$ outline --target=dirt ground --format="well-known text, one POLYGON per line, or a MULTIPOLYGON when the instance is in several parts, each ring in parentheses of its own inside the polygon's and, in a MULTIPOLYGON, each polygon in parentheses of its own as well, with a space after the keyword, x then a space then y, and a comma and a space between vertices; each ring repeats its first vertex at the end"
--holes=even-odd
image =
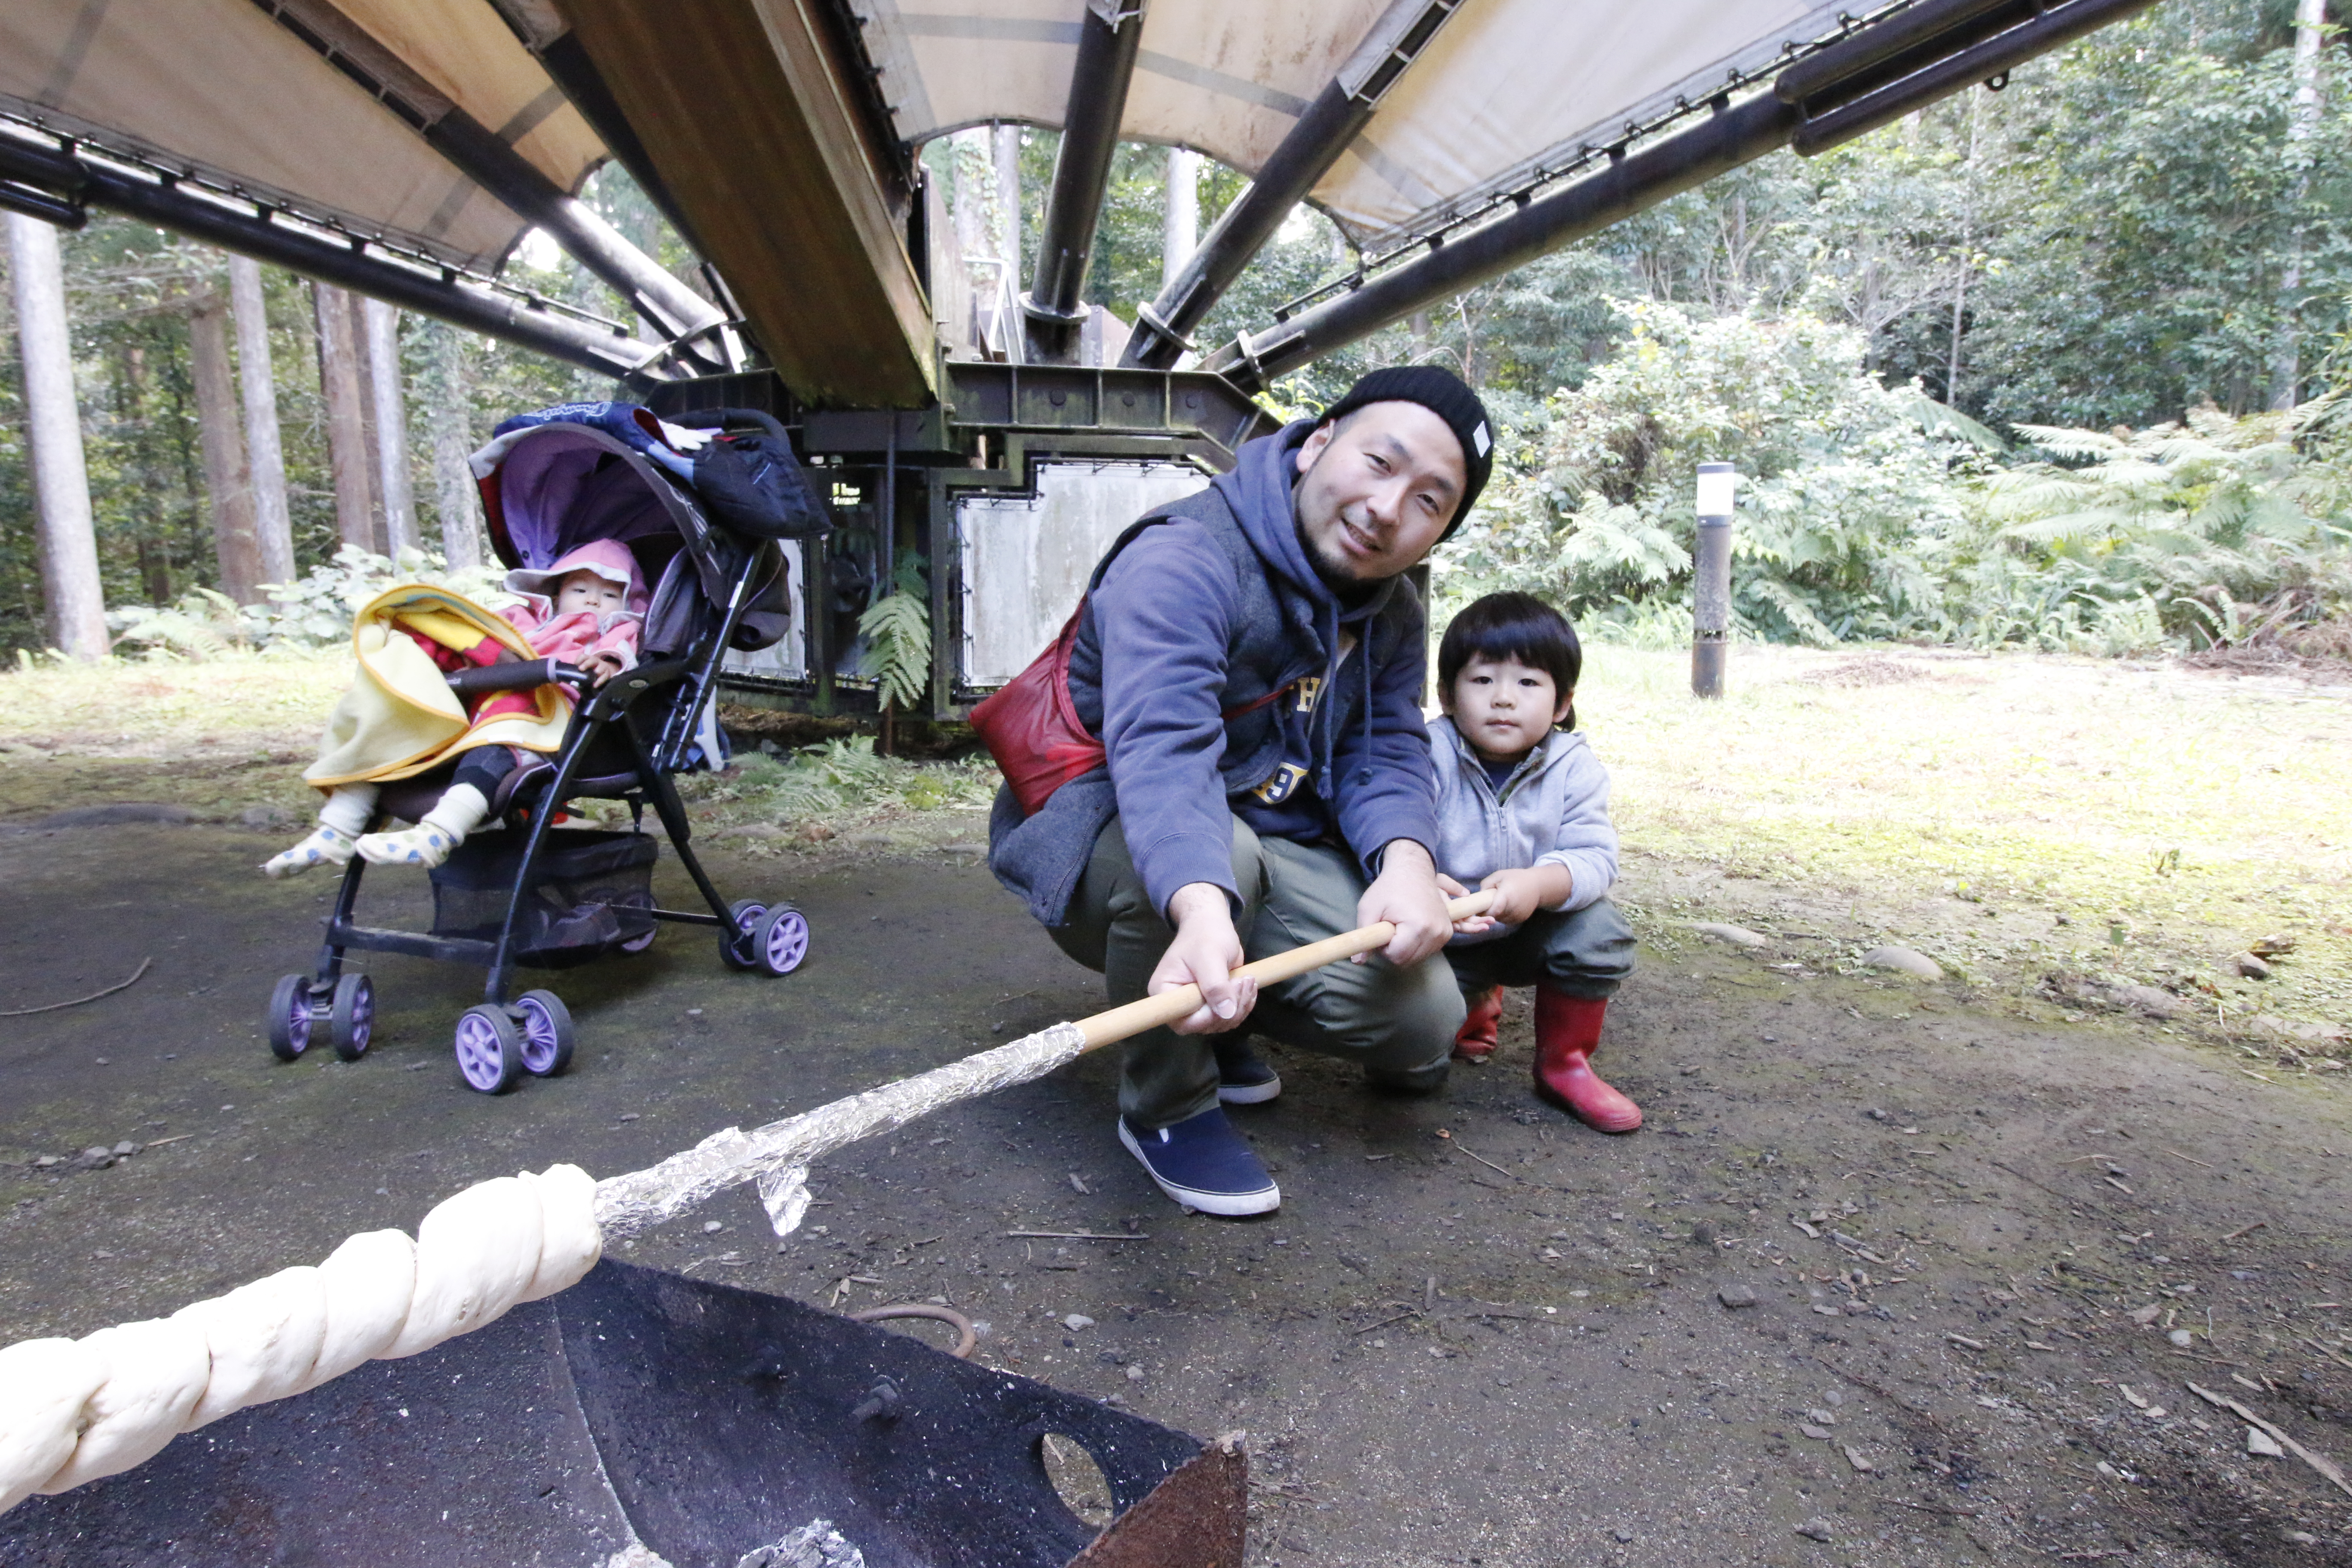
MULTIPOLYGON (((1768 938, 1749 951, 1646 918, 1644 964, 1616 1006, 1603 1065, 1651 1113, 1643 1133, 1604 1140, 1532 1100, 1524 994, 1492 1066, 1459 1069, 1443 1099, 1375 1097, 1333 1062, 1282 1052, 1283 1097, 1235 1114, 1280 1175, 1286 1205, 1260 1223, 1185 1216, 1160 1199, 1111 1136, 1113 1062, 1095 1058, 821 1167, 810 1226, 779 1246, 748 1192, 630 1247, 625 1256, 833 1305, 943 1297, 987 1323, 982 1357, 1205 1436, 1245 1428, 1254 1458, 1252 1564, 1943 1564, 2121 1559, 2154 1565, 2352 1563, 2352 1499, 2296 1458, 2250 1455, 2246 1422, 2190 1391, 2234 1400, 2320 1456, 2352 1465, 2352 1115, 2342 1072, 2291 1076, 2125 1015, 2020 1006, 1961 984, 1867 978, 1805 961, 1878 919, 1793 886, 1730 904, 1718 868, 1633 853, 1623 894, 1644 910, 1738 919, 1768 938), (1015 1229, 1133 1234, 1120 1242, 1024 1240, 1015 1229)), ((816 933, 810 964, 781 982, 724 971, 708 938, 671 928, 645 957, 557 976, 583 1041, 572 1073, 492 1100, 457 1083, 447 1041, 475 972, 378 958, 379 1044, 362 1063, 275 1062, 258 1034, 271 981, 309 963, 327 887, 265 882, 253 869, 284 836, 225 821, 44 824, 28 803, 174 798, 158 765, 11 763, 0 854, 0 1008, 68 999, 154 965, 121 994, 0 1026, 0 1339, 93 1331, 321 1256, 356 1229, 403 1226, 466 1182, 567 1159, 604 1175, 642 1165, 731 1123, 752 1125, 1098 1007, 1097 982, 1064 960, 965 849, 980 821, 786 856, 713 845, 723 889, 799 901, 816 933), (125 1142, 143 1147, 101 1170, 32 1162, 125 1142)), ((421 918, 423 879, 383 877, 376 915, 421 918)))

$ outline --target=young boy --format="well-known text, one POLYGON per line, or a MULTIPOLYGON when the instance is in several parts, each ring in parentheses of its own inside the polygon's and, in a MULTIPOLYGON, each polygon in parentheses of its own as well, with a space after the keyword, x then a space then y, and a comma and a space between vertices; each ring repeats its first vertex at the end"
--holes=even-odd
MULTIPOLYGON (((419 772, 420 759, 394 746, 385 766, 350 768, 353 754, 369 754, 362 706, 347 700, 331 720, 321 759, 305 774, 329 796, 311 834, 262 867, 272 879, 294 875, 316 866, 342 867, 355 852, 371 863, 436 867, 488 816, 490 801, 505 776, 523 763, 523 749, 493 739, 500 734, 530 735, 527 749, 549 749, 571 707, 568 695, 549 705, 536 691, 521 689, 473 700, 455 739, 439 756, 421 759, 423 767, 459 754, 451 784, 421 822, 407 830, 363 833, 374 814, 380 781, 419 772)), ((635 663, 647 598, 635 562, 625 544, 600 540, 574 550, 545 570, 517 569, 504 584, 524 602, 498 613, 537 657, 559 658, 591 673, 599 686, 635 663)), ((510 643, 460 616, 429 611, 393 615, 392 626, 445 674, 518 657, 510 643)))
POLYGON ((1617 875, 1617 838, 1607 814, 1608 774, 1574 727, 1573 697, 1582 658, 1574 629, 1557 611, 1528 595, 1489 595, 1465 608, 1446 629, 1438 654, 1442 717, 1430 725, 1438 797, 1440 883, 1457 897, 1471 884, 1497 892, 1488 914, 1461 922, 1446 952, 1470 1007, 1454 1054, 1471 1062, 1484 1061, 1496 1048, 1504 985, 1536 985, 1536 1090, 1601 1131, 1631 1132, 1643 1123, 1639 1107, 1592 1072, 1588 1060, 1599 1043, 1608 999, 1632 969, 1634 942, 1627 923, 1605 896, 1617 875))

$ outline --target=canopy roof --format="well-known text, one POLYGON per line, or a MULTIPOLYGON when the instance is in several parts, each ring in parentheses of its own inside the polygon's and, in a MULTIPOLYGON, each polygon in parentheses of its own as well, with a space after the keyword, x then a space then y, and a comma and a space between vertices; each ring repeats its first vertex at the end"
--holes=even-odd
MULTIPOLYGON (((1309 196, 1360 244, 1376 250, 1444 224, 1490 195, 1518 187, 1687 103, 1702 101, 1797 47, 1838 31, 1840 15, 1871 8, 1832 0, 1463 0, 1309 196)), ((1129 139, 1185 144, 1254 174, 1318 94, 1354 61, 1360 79, 1381 51, 1360 49, 1392 9, 1387 0, 1183 0, 1150 5, 1120 133, 1129 139)), ((1105 0, 851 0, 898 134, 912 142, 991 120, 1061 125, 1084 12, 1105 0)), ((1398 30, 1427 7, 1408 5, 1385 31, 1398 30)))
POLYGON ((11 0, 0 8, 0 108, 236 188, 260 199, 469 268, 497 268, 529 224, 452 165, 418 133, 412 117, 464 110, 562 190, 572 191, 606 153, 602 143, 501 18, 484 0, 337 0, 336 5, 268 6, 248 0, 11 0), (391 103, 354 77, 391 78, 391 103), (346 37, 328 37, 319 21, 344 21, 346 37), (342 65, 303 34, 338 49, 342 65))
MULTIPOLYGON (((49 0, 0 5, 0 204, 70 220, 81 205, 110 205, 620 374, 740 363, 719 313, 568 197, 604 157, 620 156, 712 265, 779 374, 805 400, 866 407, 924 404, 936 391, 935 325, 910 238, 925 230, 908 148, 956 129, 1001 121, 1072 129, 1052 208, 1061 280, 1086 249, 1111 136, 1196 147, 1258 181, 1144 321, 1163 363, 1300 193, 1377 258, 1446 241, 1357 296, 1346 330, 1495 272, 1768 150, 1826 133, 1842 102, 1849 135, 2151 2, 2140 0, 1893 0, 1866 11, 1850 0, 49 0), (535 223, 627 297, 656 345, 537 300, 501 300, 434 266, 388 269, 349 238, 448 268, 495 269, 535 223), (342 232, 305 241, 282 214, 342 232), (1570 222, 1549 190, 1592 210, 1570 222), (134 160, 145 172, 93 165, 91 157, 134 160)), ((1339 339, 1292 332, 1309 358, 1339 339)))

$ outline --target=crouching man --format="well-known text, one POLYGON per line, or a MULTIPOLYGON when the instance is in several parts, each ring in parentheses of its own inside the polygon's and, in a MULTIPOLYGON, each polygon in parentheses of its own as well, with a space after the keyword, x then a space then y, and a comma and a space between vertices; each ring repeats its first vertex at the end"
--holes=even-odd
POLYGON ((991 867, 1075 960, 1104 973, 1112 1004, 1197 983, 1205 1004, 1185 1019, 1126 1044, 1117 1133, 1169 1197, 1208 1214, 1247 1216, 1277 1207, 1279 1189, 1223 1108, 1273 1100, 1281 1083, 1246 1043, 1250 1028, 1286 1045, 1358 1060, 1373 1087, 1423 1093, 1441 1087, 1465 1004, 1440 952, 1452 931, 1430 853, 1437 839, 1433 768, 1419 704, 1426 664, 1423 606, 1402 577, 1465 516, 1489 473, 1492 431, 1476 395, 1446 371, 1417 366, 1367 374, 1326 415, 1244 444, 1234 472, 1139 521, 1100 563, 1070 632, 998 705, 1048 711, 1040 691, 1062 685, 1086 733, 1008 757, 1005 736, 1038 731, 975 715, 1013 782, 1000 795, 991 824, 991 867), (1382 920, 1398 927, 1385 951, 1265 990, 1230 972, 1253 959, 1382 920))

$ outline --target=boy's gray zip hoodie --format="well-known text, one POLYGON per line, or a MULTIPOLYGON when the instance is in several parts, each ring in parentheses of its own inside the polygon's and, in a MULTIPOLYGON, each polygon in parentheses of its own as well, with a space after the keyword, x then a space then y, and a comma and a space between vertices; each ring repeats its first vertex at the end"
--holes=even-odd
MULTIPOLYGON (((1559 863, 1570 870, 1573 887, 1567 901, 1549 908, 1562 912, 1584 908, 1605 896, 1618 877, 1618 839, 1608 815, 1609 775, 1580 733, 1553 731, 1496 789, 1478 757, 1443 715, 1428 724, 1436 779, 1439 835, 1438 868, 1474 890, 1495 870, 1559 863)), ((1517 928, 1500 925, 1485 933, 1452 939, 1462 945, 1496 940, 1517 928)))

